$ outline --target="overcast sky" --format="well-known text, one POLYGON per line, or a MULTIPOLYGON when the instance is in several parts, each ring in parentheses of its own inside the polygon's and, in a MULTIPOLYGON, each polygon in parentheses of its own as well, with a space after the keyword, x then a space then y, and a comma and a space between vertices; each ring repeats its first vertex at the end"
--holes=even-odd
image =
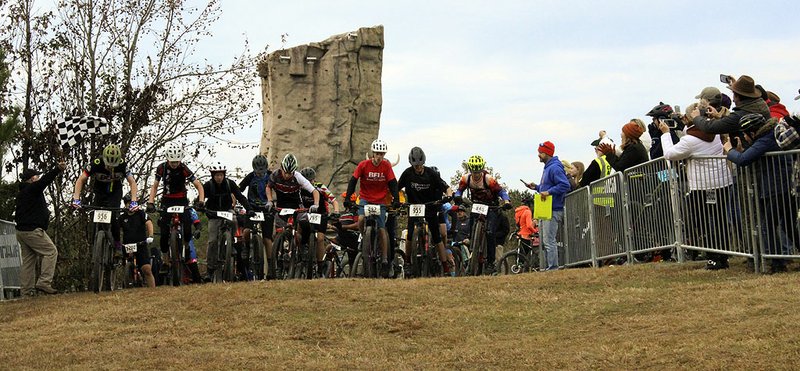
MULTIPOLYGON (((286 48, 321 40, 362 27, 384 25, 386 46, 383 52, 383 106, 379 136, 389 143, 389 159, 399 153, 402 161, 396 172, 406 168, 409 148, 420 145, 426 152, 428 165, 438 166, 445 177, 454 173, 464 158, 481 153, 512 190, 522 188, 519 178, 539 183, 543 167, 536 156, 538 143, 549 140, 555 143, 557 157, 571 161, 582 161, 587 165, 595 156, 589 144, 603 128, 618 142, 621 126, 634 116, 648 121, 644 114, 661 101, 686 108, 705 85, 727 90, 718 81, 719 74, 748 75, 779 96, 790 111, 800 111, 800 101, 793 100, 800 86, 800 35, 794 18, 800 15, 800 3, 787 1, 666 1, 657 3, 637 1, 394 1, 227 1, 222 2, 222 15, 213 30, 214 36, 199 45, 197 52, 212 61, 227 62, 240 51, 246 36, 254 51, 281 49, 280 34, 288 34, 286 48)), ((222 157, 231 166, 249 167, 250 159, 230 153, 222 157)), ((255 131, 242 133, 242 137, 259 135, 255 131)))

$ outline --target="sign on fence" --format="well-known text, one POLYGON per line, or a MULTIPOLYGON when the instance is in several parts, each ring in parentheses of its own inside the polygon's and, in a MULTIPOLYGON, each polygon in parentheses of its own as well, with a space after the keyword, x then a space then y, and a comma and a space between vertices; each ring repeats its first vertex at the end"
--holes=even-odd
POLYGON ((6 221, 0 220, 0 299, 4 298, 4 289, 19 289, 21 285, 20 279, 21 259, 20 247, 16 237, 16 231, 13 223, 6 221))

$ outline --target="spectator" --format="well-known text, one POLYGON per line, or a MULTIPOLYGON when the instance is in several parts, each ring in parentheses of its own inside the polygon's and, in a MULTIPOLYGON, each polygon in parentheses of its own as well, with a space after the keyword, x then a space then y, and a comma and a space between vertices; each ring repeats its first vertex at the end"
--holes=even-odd
POLYGON ((639 126, 631 121, 623 126, 621 136, 622 142, 621 146, 623 150, 621 155, 617 156, 612 145, 607 143, 603 143, 598 146, 605 155, 608 162, 615 170, 621 172, 632 167, 648 161, 647 153, 643 145, 639 139, 644 130, 639 126))
MULTIPOLYGON (((781 150, 774 134, 778 120, 774 118, 766 121, 761 114, 749 114, 742 117, 740 124, 743 132, 748 136, 754 139, 751 145, 745 150, 741 148, 734 148, 730 142, 724 143, 724 149, 727 153, 727 159, 741 167, 753 166, 756 176, 757 185, 761 220, 761 232, 765 242, 767 254, 790 255, 793 249, 792 237, 797 236, 795 225, 795 218, 798 209, 790 192, 790 180, 792 164, 791 158, 784 156, 766 158, 763 154, 781 150)), ((770 259, 770 273, 786 272, 786 260, 780 259, 770 259)))
POLYGON ((546 250, 547 264, 546 270, 557 270, 559 265, 558 252, 556 237, 559 228, 559 224, 563 222, 564 210, 564 197, 569 190, 569 183, 562 165, 558 158, 554 155, 555 151, 555 147, 552 142, 547 141, 540 144, 538 148, 538 155, 540 162, 545 164, 544 170, 540 184, 531 183, 525 185, 530 189, 538 191, 540 197, 544 200, 548 197, 553 197, 552 204, 552 216, 550 220, 543 220, 541 224, 541 230, 543 242, 546 250))
MULTIPOLYGON (((674 111, 671 106, 661 102, 649 111, 646 115, 652 117, 652 121, 648 126, 648 132, 652 139, 651 142, 652 143, 649 151, 649 159, 655 159, 663 156, 663 151, 660 143, 662 136, 660 131, 658 128, 658 122, 666 120, 674 120, 674 111)), ((670 128, 670 138, 672 144, 677 143, 679 139, 678 131, 683 130, 683 124, 678 125, 677 123, 670 128)))
MULTIPOLYGON (((641 119, 633 118, 629 121, 638 125, 643 131, 642 136, 641 134, 640 139, 645 149, 648 154, 648 158, 651 151, 652 145, 652 138, 650 134, 647 129, 647 127, 641 119)), ((621 155, 621 147, 618 151, 617 156, 621 155)))
POLYGON ((578 184, 580 184, 580 180, 581 180, 585 171, 585 167, 583 163, 579 161, 576 161, 571 163, 572 167, 572 172, 568 175, 571 175, 576 181, 576 187, 572 189, 575 190, 573 189, 578 188, 578 184))
POLYGON ((19 190, 16 197, 15 221, 16 236, 21 248, 22 265, 20 274, 22 296, 35 296, 35 289, 49 295, 58 293, 52 285, 58 254, 56 247, 46 232, 49 224, 49 212, 44 194, 45 190, 67 166, 62 160, 56 168, 52 169, 40 178, 40 172, 32 169, 25 169, 20 176, 19 190), (41 257, 41 264, 38 281, 36 277, 37 257, 41 257))
POLYGON ((579 182, 579 187, 587 186, 593 182, 609 175, 612 173, 613 169, 606 159, 606 157, 599 148, 599 144, 606 144, 613 145, 613 142, 607 138, 603 138, 605 139, 593 141, 591 145, 594 147, 596 157, 583 174, 579 182))
POLYGON ((708 106, 704 111, 699 108, 706 108, 702 106, 686 113, 694 126, 707 133, 718 134, 738 133, 740 131, 739 122, 742 116, 748 113, 758 113, 763 115, 766 120, 770 117, 770 111, 765 101, 761 98, 761 94, 755 87, 754 80, 748 76, 744 75, 737 79, 731 78, 732 82, 728 87, 733 93, 733 102, 735 106, 732 110, 730 115, 718 118, 719 112, 712 106, 708 106))
POLYGON ((566 175, 570 185, 570 191, 574 190, 578 188, 578 180, 572 175, 575 170, 570 162, 566 160, 561 160, 562 166, 564 167, 566 175))
MULTIPOLYGON (((699 100, 701 107, 709 106, 713 107, 716 111, 712 118, 716 119, 727 116, 730 112, 730 98, 726 95, 722 94, 718 88, 714 87, 705 87, 695 98, 699 100)), ((697 103, 687 107, 686 112, 687 114, 697 107, 697 103)), ((685 119, 686 115, 683 116, 685 119)))
MULTIPOLYGON (((687 238, 696 244, 702 238, 701 233, 707 232, 705 243, 708 247, 719 246, 723 247, 730 246, 728 236, 724 233, 727 222, 727 214, 731 202, 732 186, 733 182, 731 172, 724 162, 717 159, 690 159, 695 156, 717 156, 722 155, 723 148, 719 136, 703 132, 693 126, 687 127, 686 134, 674 146, 669 139, 669 129, 665 123, 659 122, 659 128, 662 133, 661 143, 665 159, 671 161, 688 160, 687 173, 689 192, 686 199, 690 215, 690 226, 687 230, 687 238)), ((728 259, 726 255, 708 252, 706 269, 715 270, 728 268, 728 259)))
POLYGON ((768 100, 766 102, 769 108, 771 117, 775 118, 779 120, 786 116, 789 116, 790 114, 784 105, 780 103, 780 97, 771 91, 767 91, 768 100))

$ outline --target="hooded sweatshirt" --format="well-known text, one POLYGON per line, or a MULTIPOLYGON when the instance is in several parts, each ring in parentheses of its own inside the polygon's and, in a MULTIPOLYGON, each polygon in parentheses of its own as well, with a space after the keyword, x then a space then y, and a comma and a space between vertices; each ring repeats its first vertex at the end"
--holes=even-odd
POLYGON ((533 226, 532 219, 532 214, 530 208, 526 205, 521 205, 515 209, 515 220, 516 224, 519 228, 519 232, 520 237, 527 240, 531 240, 531 235, 538 232, 537 228, 533 226))

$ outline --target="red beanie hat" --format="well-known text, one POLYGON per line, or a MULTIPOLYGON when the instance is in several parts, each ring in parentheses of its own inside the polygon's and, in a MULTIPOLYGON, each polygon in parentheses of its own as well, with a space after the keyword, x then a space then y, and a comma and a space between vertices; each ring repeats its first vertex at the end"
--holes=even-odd
POLYGON ((553 143, 549 141, 545 141, 545 142, 539 144, 538 151, 539 153, 543 153, 548 155, 552 157, 553 155, 554 157, 555 147, 553 143))
POLYGON ((633 122, 630 122, 623 126, 622 130, 626 137, 633 139, 639 139, 639 138, 644 132, 644 131, 640 126, 633 122))

